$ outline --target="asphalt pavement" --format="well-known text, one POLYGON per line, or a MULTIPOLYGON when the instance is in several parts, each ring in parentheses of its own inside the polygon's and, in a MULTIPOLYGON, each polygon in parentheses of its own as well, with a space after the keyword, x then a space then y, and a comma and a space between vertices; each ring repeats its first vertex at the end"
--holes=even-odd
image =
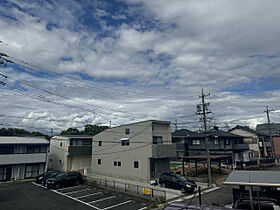
POLYGON ((107 190, 99 188, 90 188, 86 186, 78 186, 55 190, 49 190, 42 186, 35 183, 27 182, 23 182, 19 183, 4 183, 0 184, 0 209, 11 210, 55 210, 68 209, 75 210, 77 209, 90 210, 94 209, 99 210, 110 210, 108 209, 119 210, 144 209, 151 204, 150 200, 140 198, 120 192, 107 190))

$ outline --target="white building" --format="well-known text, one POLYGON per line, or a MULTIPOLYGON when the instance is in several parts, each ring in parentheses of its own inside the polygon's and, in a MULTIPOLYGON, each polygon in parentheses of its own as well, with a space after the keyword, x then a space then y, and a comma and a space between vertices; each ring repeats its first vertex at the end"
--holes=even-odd
POLYGON ((44 172, 47 164, 48 154, 49 141, 44 138, 36 137, 24 137, 4 136, 0 136, 0 181, 6 181, 22 179, 29 178, 34 178, 39 174, 44 172))
POLYGON ((84 174, 84 170, 90 168, 92 155, 92 136, 55 136, 51 138, 50 144, 49 163, 49 168, 61 171, 65 171, 76 170, 84 174))
POLYGON ((169 157, 176 157, 176 145, 173 145, 171 139, 171 133, 170 122, 150 120, 120 126, 108 129, 98 134, 93 137, 92 168, 93 175, 99 175, 114 178, 119 178, 127 180, 133 180, 147 183, 159 177, 164 172, 170 171, 169 164, 169 157))

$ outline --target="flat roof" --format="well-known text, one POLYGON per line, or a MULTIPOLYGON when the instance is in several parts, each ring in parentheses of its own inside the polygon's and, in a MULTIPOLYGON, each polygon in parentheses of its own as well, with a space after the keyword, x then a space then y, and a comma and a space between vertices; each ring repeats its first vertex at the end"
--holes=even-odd
POLYGON ((253 171, 237 170, 233 170, 229 175, 224 182, 225 185, 235 185, 254 186, 275 187, 280 187, 280 171, 253 171))
POLYGON ((0 144, 49 144, 50 142, 46 139, 42 137, 26 137, 10 136, 0 136, 0 144))

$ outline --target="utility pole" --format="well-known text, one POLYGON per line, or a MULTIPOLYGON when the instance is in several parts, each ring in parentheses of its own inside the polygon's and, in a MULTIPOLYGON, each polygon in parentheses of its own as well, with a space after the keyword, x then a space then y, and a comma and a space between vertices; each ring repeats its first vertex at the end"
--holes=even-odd
POLYGON ((111 125, 112 123, 110 119, 109 124, 110 129, 111 127, 111 125))
POLYGON ((54 132, 52 127, 51 129, 51 137, 52 137, 54 132))
POLYGON ((271 145, 272 153, 272 158, 275 158, 274 149, 274 147, 272 137, 271 131, 270 118, 269 113, 275 110, 270 109, 269 111, 268 106, 266 106, 266 110, 263 112, 266 112, 268 125, 269 135, 271 145))
POLYGON ((208 96, 210 96, 210 92, 209 94, 204 94, 203 90, 202 88, 201 96, 199 96, 201 99, 201 103, 197 105, 197 115, 202 115, 204 124, 205 140, 205 145, 207 157, 207 161, 208 177, 208 186, 212 187, 211 165, 210 167, 210 154, 208 140, 210 139, 208 139, 207 124, 207 114, 209 114, 213 112, 209 111, 208 106, 211 104, 205 102, 205 98, 208 96))
POLYGON ((175 131, 177 131, 177 119, 175 119, 175 125, 174 123, 175 127, 175 131))

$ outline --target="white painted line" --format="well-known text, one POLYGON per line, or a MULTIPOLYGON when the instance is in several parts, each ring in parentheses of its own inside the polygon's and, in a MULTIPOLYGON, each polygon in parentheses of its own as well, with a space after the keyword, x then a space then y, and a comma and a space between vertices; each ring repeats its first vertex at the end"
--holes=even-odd
POLYGON ((62 190, 75 188, 83 186, 84 185, 80 185, 71 187, 60 188, 59 190, 62 190))
POLYGON ((114 205, 104 208, 103 210, 111 209, 112 208, 126 204, 131 202, 131 200, 126 201, 115 205, 114 205))
POLYGON ((68 195, 69 194, 73 194, 81 192, 83 192, 91 190, 92 189, 84 189, 86 190, 73 191, 65 193, 64 194, 68 195))
POLYGON ((148 208, 146 207, 144 207, 142 208, 137 210, 144 210, 148 208))
POLYGON ((93 195, 97 195, 103 193, 101 192, 96 192, 98 193, 94 193, 82 196, 78 197, 75 197, 78 199, 86 197, 93 195))
POLYGON ((95 203, 107 200, 111 199, 117 196, 110 196, 112 197, 107 197, 100 199, 89 202, 87 203, 95 203))
POLYGON ((88 203, 84 202, 80 200, 64 194, 60 192, 59 192, 56 190, 50 190, 58 194, 69 198, 76 201, 84 204, 93 208, 97 210, 104 210, 99 208, 98 207, 91 205, 88 203))
POLYGON ((36 183, 34 182, 31 183, 42 188, 46 189, 48 188, 44 186, 36 183))

